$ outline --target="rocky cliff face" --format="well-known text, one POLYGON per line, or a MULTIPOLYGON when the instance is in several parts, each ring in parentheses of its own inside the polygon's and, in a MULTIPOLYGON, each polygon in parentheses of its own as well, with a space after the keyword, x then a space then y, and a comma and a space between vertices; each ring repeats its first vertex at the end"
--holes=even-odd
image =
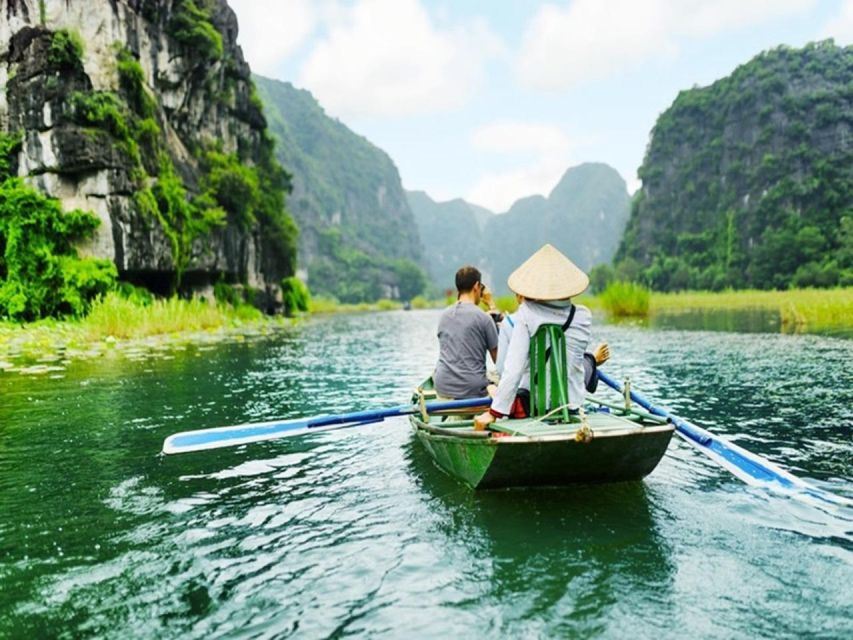
POLYGON ((121 278, 159 290, 204 288, 221 279, 256 293, 255 302, 272 310, 280 299, 279 280, 295 268, 295 228, 282 207, 288 178, 273 159, 263 114, 253 92, 249 69, 236 42, 236 18, 224 0, 0 0, 0 131, 23 138, 17 158, 17 174, 67 207, 92 211, 102 220, 96 236, 83 252, 115 261, 121 278))
POLYGON ((747 287, 827 286, 853 283, 853 47, 837 47, 830 40, 797 49, 781 47, 763 53, 712 85, 683 91, 656 122, 640 173, 644 185, 635 200, 618 259, 656 289, 747 287))

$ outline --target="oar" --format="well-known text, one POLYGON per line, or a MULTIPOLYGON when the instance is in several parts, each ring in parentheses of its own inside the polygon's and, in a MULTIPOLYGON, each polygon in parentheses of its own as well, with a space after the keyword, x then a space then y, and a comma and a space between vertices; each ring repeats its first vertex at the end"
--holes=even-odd
MULTIPOLYGON (((163 453, 172 454, 235 446, 280 438, 358 426, 382 421, 386 418, 416 413, 420 411, 420 406, 412 404, 407 404, 381 409, 358 411, 334 415, 323 415, 304 418, 245 424, 182 432, 168 436, 163 443, 163 453)), ((425 403, 427 413, 477 407, 488 407, 492 398, 483 397, 471 399, 447 401, 436 401, 425 403)))
MULTIPOLYGON (((795 476, 762 457, 748 451, 737 445, 674 415, 666 409, 654 405, 637 392, 631 390, 630 395, 632 400, 646 409, 649 413, 669 419, 675 427, 677 433, 685 440, 743 481, 752 485, 776 486, 788 491, 803 493, 829 503, 851 506, 853 501, 816 487, 795 476)), ((602 371, 598 370, 599 379, 615 390, 624 394, 622 385, 602 371)))

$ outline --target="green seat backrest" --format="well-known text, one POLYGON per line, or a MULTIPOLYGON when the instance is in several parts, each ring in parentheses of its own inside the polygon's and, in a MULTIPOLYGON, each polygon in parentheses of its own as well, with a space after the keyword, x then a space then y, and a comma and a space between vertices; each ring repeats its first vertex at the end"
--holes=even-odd
POLYGON ((562 326, 555 324, 545 324, 540 326, 531 340, 529 353, 530 367, 530 411, 532 417, 540 417, 557 408, 562 408, 553 414, 553 419, 569 423, 568 400, 568 372, 565 336, 562 326))

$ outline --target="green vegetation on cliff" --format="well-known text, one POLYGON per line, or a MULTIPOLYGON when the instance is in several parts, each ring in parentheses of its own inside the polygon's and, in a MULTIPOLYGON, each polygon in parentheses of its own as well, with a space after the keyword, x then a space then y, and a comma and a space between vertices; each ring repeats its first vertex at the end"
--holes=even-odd
POLYGON ((210 20, 210 12, 204 0, 177 0, 168 31, 173 38, 195 53, 201 60, 209 62, 218 60, 223 57, 224 50, 222 36, 210 20))
POLYGON ((410 299, 422 291, 425 281, 421 268, 422 254, 417 229, 402 188, 397 170, 386 154, 336 120, 330 119, 309 92, 296 89, 290 84, 255 76, 255 82, 275 139, 277 159, 293 174, 293 191, 288 204, 300 228, 300 259, 306 270, 308 283, 315 294, 329 295, 348 303, 373 301, 384 297, 410 299))
MULTIPOLYGON (((0 172, 3 176, 0 236, 2 302, 0 316, 20 319, 83 314, 94 297, 113 288, 116 276, 159 293, 208 294, 218 280, 240 289, 242 298, 271 312, 281 308, 280 282, 295 272, 297 229, 284 207, 290 178, 276 160, 263 116, 254 99, 248 68, 236 44, 236 19, 223 0, 176 0, 172 2, 133 3, 119 19, 127 22, 126 38, 112 43, 103 31, 84 44, 76 31, 21 27, 16 41, 1 63, 7 73, 3 133, 20 132, 17 138, 0 137, 0 172), (77 262, 75 246, 107 260, 77 262), (74 202, 63 214, 62 202, 49 194, 74 202), (82 201, 98 215, 74 209, 82 201), (160 96, 181 94, 180 105, 160 96), (159 59, 154 70, 140 63, 159 59), (23 181, 7 180, 20 172, 23 181)), ((92 12, 113 9, 92 2, 92 12)), ((62 6, 55 22, 67 24, 62 6)))
POLYGON ((0 316, 21 322, 48 316, 79 315, 84 313, 93 299, 113 287, 117 276, 116 269, 112 261, 78 257, 74 243, 90 235, 100 222, 96 217, 80 210, 62 211, 59 201, 47 197, 10 174, 11 158, 20 145, 20 138, 0 135, 0 316))
POLYGON ((636 274, 656 290, 744 288, 774 288, 847 285, 853 283, 853 55, 853 47, 840 48, 828 41, 796 49, 781 47, 765 52, 710 86, 681 92, 670 108, 657 119, 640 173, 644 186, 634 199, 630 221, 617 257, 618 268, 636 274))

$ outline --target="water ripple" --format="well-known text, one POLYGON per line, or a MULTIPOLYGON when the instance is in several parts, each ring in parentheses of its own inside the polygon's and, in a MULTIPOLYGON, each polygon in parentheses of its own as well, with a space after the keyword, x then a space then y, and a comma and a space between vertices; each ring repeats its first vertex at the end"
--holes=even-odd
MULTIPOLYGON (((192 350, 170 352, 171 360, 72 362, 61 380, 0 375, 0 636, 203 637, 450 637, 476 635, 487 637, 711 637, 804 636, 818 629, 830 638, 853 635, 848 613, 853 607, 853 516, 848 509, 798 501, 744 485, 678 439, 645 482, 554 490, 472 492, 442 473, 411 435, 403 417, 355 429, 176 457, 158 455, 163 436, 174 431, 400 404, 431 368, 437 351, 435 311, 313 318, 286 332, 205 350, 202 359, 192 350)), ((853 496, 853 372, 853 342, 812 337, 666 332, 607 326, 596 329, 596 338, 608 340, 614 355, 607 367, 618 378, 630 373, 636 390, 835 493, 853 496)))

